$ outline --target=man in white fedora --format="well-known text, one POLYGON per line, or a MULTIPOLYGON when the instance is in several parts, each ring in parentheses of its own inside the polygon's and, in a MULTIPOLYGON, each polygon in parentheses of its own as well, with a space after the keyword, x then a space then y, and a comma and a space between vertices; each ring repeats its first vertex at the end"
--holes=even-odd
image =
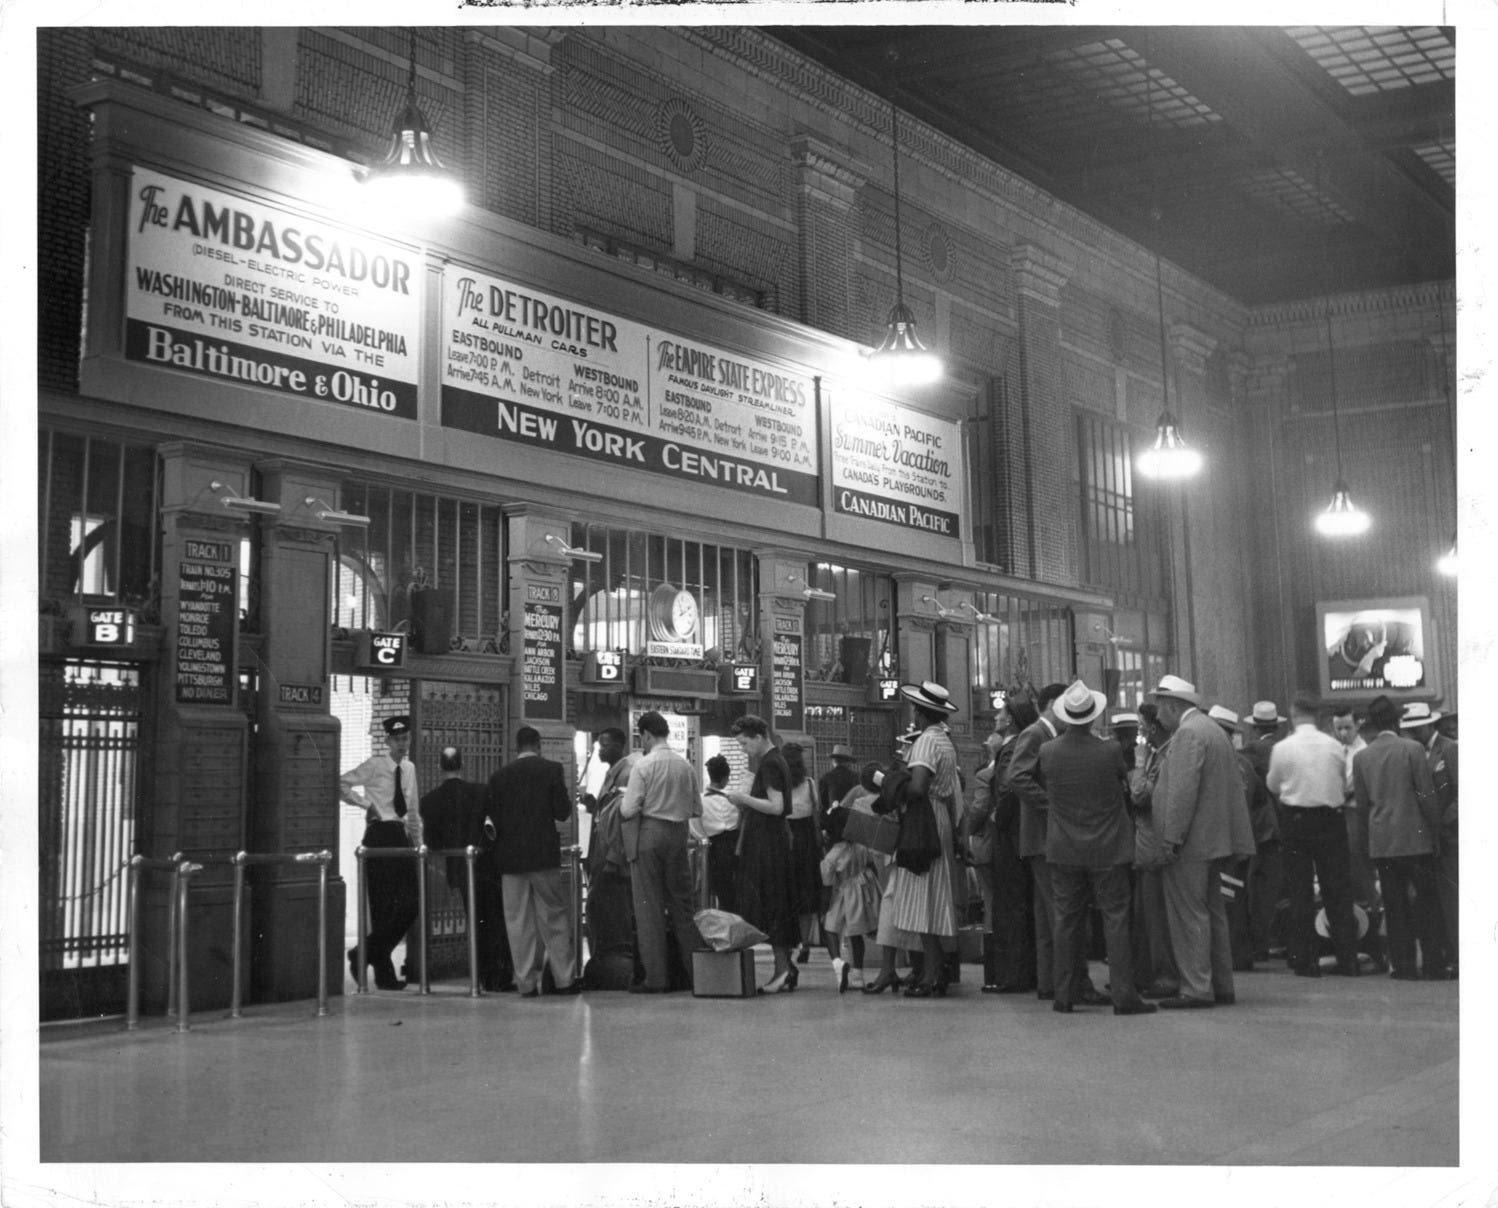
POLYGON ((1412 702, 1404 705, 1400 726, 1401 733, 1413 738, 1425 748, 1441 812, 1437 889, 1447 943, 1446 963, 1452 977, 1458 973, 1458 742, 1439 732, 1436 724, 1446 715, 1432 710, 1426 702, 1412 702))
POLYGON ((1084 948, 1089 887, 1103 918, 1114 1015, 1153 1014, 1155 1006, 1144 1001, 1137 990, 1132 965, 1129 924, 1131 888, 1129 870, 1134 851, 1134 829, 1126 810, 1128 770, 1118 743, 1092 734, 1091 726, 1106 710, 1106 697, 1078 679, 1052 704, 1054 718, 1065 729, 1040 749, 1040 775, 1050 799, 1045 851, 1055 908, 1053 1011, 1071 1014, 1079 987, 1075 974, 1077 951, 1084 948))
POLYGON ((1231 1004, 1235 999, 1229 931, 1220 880, 1222 865, 1234 852, 1234 835, 1248 831, 1247 806, 1235 753, 1224 731, 1201 710, 1201 698, 1193 684, 1176 675, 1165 675, 1153 692, 1160 722, 1170 733, 1151 804, 1169 858, 1162 875, 1171 942, 1180 978, 1180 994, 1160 1001, 1162 1009, 1201 1008, 1231 1004))

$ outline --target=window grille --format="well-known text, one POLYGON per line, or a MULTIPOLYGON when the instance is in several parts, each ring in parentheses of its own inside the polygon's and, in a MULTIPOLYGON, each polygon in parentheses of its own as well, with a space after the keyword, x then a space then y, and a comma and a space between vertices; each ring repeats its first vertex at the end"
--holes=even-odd
POLYGON ((1159 602, 1165 583, 1156 526, 1149 521, 1157 515, 1156 507, 1141 508, 1132 477, 1133 437, 1128 428, 1091 413, 1077 414, 1078 459, 1080 482, 1083 575, 1088 584, 1103 587, 1130 604, 1159 602))
MULTIPOLYGON (((978 593, 978 607, 994 620, 976 624, 971 664, 973 690, 984 694, 989 689, 1027 683, 1037 687, 1054 682, 1068 682, 1074 675, 1073 613, 1069 607, 1002 593, 978 593)), ((986 699, 980 699, 981 708, 987 709, 986 699)))
POLYGON ((894 581, 891 575, 823 562, 808 565, 806 581, 810 587, 835 594, 835 600, 810 600, 805 617, 806 652, 804 656, 807 680, 856 684, 866 684, 871 675, 898 665, 898 653, 894 581))

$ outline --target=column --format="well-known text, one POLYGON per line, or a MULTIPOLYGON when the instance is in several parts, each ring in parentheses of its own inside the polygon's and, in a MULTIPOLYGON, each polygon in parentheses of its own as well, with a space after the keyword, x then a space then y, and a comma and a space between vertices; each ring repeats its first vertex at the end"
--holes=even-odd
POLYGON ((805 731, 805 629, 807 557, 779 550, 762 550, 755 552, 759 562, 759 600, 761 676, 764 687, 760 711, 780 739, 798 741, 807 747, 808 765, 813 767, 814 744, 805 731))
MULTIPOLYGON (((255 701, 254 782, 246 851, 279 854, 326 850, 337 854, 339 843, 340 722, 330 714, 331 577, 341 525, 317 516, 340 508, 336 479, 325 469, 280 459, 259 462, 261 498, 281 504, 279 514, 262 518, 258 571, 260 632, 265 636, 258 663, 259 687, 255 701)), ((250 867, 248 997, 255 1002, 314 997, 317 987, 318 868, 314 865, 272 864, 250 867)), ((330 994, 343 987, 343 928, 346 884, 356 880, 356 869, 330 868, 327 920, 327 975, 330 994)))
POLYGON ((1020 244, 1011 253, 1018 323, 1017 400, 1020 419, 1019 442, 1022 464, 1025 531, 1017 544, 1015 573, 1049 583, 1075 585, 1078 581, 1078 509, 1071 475, 1063 470, 1072 463, 1075 434, 1070 408, 1065 405, 1061 387, 1062 358, 1060 328, 1061 293, 1071 269, 1050 252, 1036 246, 1020 244))
POLYGON ((853 210, 857 192, 864 184, 869 173, 865 165, 849 162, 845 153, 807 134, 792 141, 791 152, 797 173, 796 190, 800 290, 798 319, 808 325, 863 342, 869 341, 874 334, 853 330, 853 308, 851 303, 853 210))

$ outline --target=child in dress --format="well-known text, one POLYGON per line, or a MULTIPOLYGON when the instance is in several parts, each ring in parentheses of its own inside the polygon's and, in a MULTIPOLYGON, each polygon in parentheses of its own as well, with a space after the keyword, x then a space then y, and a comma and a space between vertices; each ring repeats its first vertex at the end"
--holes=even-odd
POLYGON ((820 863, 821 880, 830 890, 830 900, 822 925, 830 944, 837 943, 842 954, 831 961, 839 993, 845 992, 851 984, 860 989, 863 984, 862 970, 865 946, 864 936, 877 932, 880 900, 880 888, 869 848, 842 838, 849 810, 846 797, 844 802, 832 807, 827 814, 825 828, 830 847, 820 863))

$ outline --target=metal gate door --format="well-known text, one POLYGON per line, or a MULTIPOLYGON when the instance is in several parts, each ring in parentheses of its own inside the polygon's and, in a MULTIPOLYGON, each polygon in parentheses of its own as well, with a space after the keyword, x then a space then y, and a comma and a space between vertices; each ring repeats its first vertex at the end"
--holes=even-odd
POLYGON ((41 1018, 71 1018, 124 1011, 127 974, 127 862, 134 850, 142 698, 139 669, 129 665, 72 660, 42 665, 40 678, 39 879, 41 1018))
MULTIPOLYGON (((413 754, 423 795, 441 782, 439 760, 442 749, 451 745, 462 751, 465 780, 484 785, 503 760, 505 724, 505 693, 501 688, 464 683, 421 681, 413 704, 420 745, 413 754)), ((459 894, 449 891, 444 873, 428 877, 428 960, 430 977, 467 976, 467 915, 459 894)))

